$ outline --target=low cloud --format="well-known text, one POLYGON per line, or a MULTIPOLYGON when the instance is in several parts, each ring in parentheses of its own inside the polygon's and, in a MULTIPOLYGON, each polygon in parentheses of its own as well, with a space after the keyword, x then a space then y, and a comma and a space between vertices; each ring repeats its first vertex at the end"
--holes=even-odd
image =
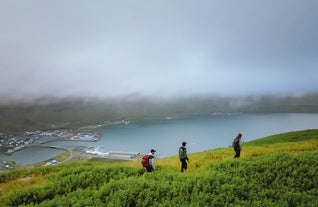
POLYGON ((276 1, 252 2, 244 0, 236 1, 165 1, 155 2, 129 1, 111 2, 61 1, 47 2, 33 0, 26 2, 4 1, 0 13, 0 22, 2 26, 0 37, 0 71, 0 97, 22 98, 27 97, 97 97, 101 98, 125 96, 131 94, 164 97, 203 95, 291 94, 316 92, 318 88, 315 78, 318 74, 317 68, 318 42, 318 2, 313 0, 297 1, 289 1, 288 5, 276 1))

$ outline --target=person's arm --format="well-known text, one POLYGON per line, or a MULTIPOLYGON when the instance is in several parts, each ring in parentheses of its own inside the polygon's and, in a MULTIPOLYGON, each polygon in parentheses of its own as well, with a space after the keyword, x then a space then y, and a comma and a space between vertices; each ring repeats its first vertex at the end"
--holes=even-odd
POLYGON ((155 170, 155 166, 154 157, 152 156, 149 160, 149 162, 153 169, 155 170))
POLYGON ((185 147, 184 151, 185 155, 187 161, 189 161, 189 159, 187 153, 187 149, 185 147))
POLYGON ((154 157, 152 160, 152 166, 153 170, 156 170, 155 162, 154 161, 154 157))

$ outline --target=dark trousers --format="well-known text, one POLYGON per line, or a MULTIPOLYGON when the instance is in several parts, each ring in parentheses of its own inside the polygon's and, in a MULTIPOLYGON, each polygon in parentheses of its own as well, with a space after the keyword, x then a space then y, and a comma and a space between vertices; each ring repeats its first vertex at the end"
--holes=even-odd
POLYGON ((147 167, 145 167, 147 171, 148 172, 152 172, 153 171, 153 167, 151 166, 147 167))
POLYGON ((185 171, 187 168, 187 162, 185 158, 184 159, 180 159, 181 163, 181 172, 185 171))
POLYGON ((240 156, 241 149, 239 148, 234 148, 235 153, 236 153, 234 157, 235 158, 239 158, 240 156))

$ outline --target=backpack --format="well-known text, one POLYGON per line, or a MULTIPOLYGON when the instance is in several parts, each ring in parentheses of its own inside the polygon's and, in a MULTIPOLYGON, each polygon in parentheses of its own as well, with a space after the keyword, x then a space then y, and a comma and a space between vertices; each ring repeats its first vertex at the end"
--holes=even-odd
POLYGON ((239 147, 239 141, 233 141, 232 143, 232 147, 237 148, 239 147))
POLYGON ((141 160, 141 163, 143 167, 150 167, 151 165, 149 161, 150 158, 151 160, 152 156, 150 155, 144 155, 141 160))

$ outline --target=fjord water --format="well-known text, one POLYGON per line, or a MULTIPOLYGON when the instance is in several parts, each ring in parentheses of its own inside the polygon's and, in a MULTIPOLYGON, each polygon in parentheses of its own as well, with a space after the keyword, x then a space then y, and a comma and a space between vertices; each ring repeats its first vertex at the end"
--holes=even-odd
MULTIPOLYGON (((157 122, 152 122, 141 124, 117 125, 100 129, 101 136, 101 140, 97 142, 81 142, 59 141, 52 142, 50 145, 63 147, 80 146, 84 146, 103 147, 105 151, 119 151, 140 152, 141 154, 148 153, 151 148, 157 149, 156 153, 158 157, 163 157, 175 155, 182 141, 186 141, 189 153, 230 146, 235 135, 239 132, 243 133, 242 141, 248 141, 279 133, 308 129, 318 128, 318 114, 285 113, 283 114, 241 114, 215 115, 182 119, 168 119, 157 122)), ((0 157, 5 159, 14 161, 20 164, 29 164, 48 159, 62 152, 60 151, 55 152, 41 149, 27 149, 14 153, 12 156, 0 157)))
POLYGON ((202 151, 210 149, 225 147, 231 146, 233 138, 240 132, 243 134, 242 141, 248 141, 279 133, 307 129, 318 128, 318 114, 238 114, 234 115, 222 115, 184 119, 168 120, 156 123, 152 123, 141 125, 130 125, 104 129, 102 139, 106 150, 113 150, 132 151, 146 153, 152 148, 156 149, 158 157, 163 157, 176 155, 179 147, 182 141, 186 141, 189 153, 202 151))

